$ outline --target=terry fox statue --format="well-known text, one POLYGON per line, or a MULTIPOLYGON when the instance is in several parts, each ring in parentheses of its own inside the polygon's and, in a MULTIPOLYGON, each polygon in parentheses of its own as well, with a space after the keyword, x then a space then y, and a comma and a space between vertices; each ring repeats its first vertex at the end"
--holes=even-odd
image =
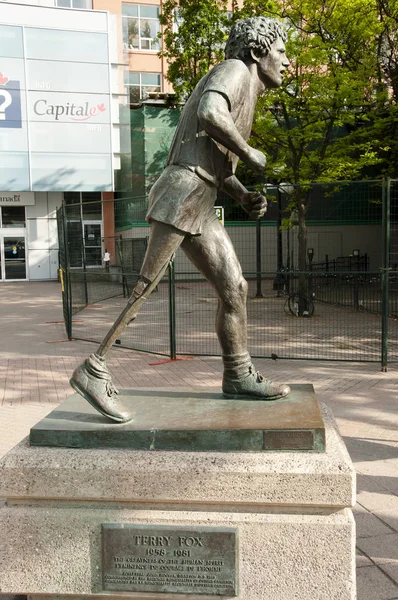
POLYGON ((107 353, 128 324, 136 317, 140 307, 162 278, 177 248, 181 246, 187 256, 212 285, 218 296, 216 331, 222 350, 224 369, 222 388, 224 397, 234 399, 274 400, 286 396, 290 390, 288 386, 274 383, 256 372, 247 349, 247 320, 246 307, 247 285, 230 239, 217 217, 214 208, 217 192, 221 189, 237 200, 252 218, 260 218, 266 211, 267 201, 259 192, 249 192, 234 175, 238 159, 260 175, 264 172, 266 161, 264 154, 248 145, 257 98, 268 88, 278 88, 282 83, 283 74, 289 64, 285 50, 286 33, 278 21, 262 16, 239 21, 232 28, 225 50, 226 60, 216 66, 200 80, 186 104, 177 127, 164 171, 150 191, 147 219, 151 226, 148 246, 139 279, 126 306, 104 339, 97 351, 75 370, 70 384, 102 414, 117 422, 127 422, 132 416, 118 397, 105 362, 107 353))

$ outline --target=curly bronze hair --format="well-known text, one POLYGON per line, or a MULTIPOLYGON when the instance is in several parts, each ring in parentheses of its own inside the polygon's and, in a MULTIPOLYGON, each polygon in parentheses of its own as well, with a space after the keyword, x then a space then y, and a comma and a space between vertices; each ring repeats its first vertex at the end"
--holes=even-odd
POLYGON ((250 17, 236 22, 231 29, 225 48, 225 59, 239 59, 244 61, 250 58, 250 51, 253 50, 257 56, 265 56, 269 51, 273 42, 280 37, 285 42, 287 39, 287 34, 282 24, 276 19, 265 17, 250 17))

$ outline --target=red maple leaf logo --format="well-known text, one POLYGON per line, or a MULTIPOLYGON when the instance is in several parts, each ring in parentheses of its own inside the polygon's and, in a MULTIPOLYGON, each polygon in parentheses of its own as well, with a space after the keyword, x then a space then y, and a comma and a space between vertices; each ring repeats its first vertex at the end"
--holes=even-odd
POLYGON ((0 72, 0 85, 6 85, 9 80, 9 78, 2 74, 4 73, 0 72))
POLYGON ((102 103, 103 104, 99 104, 98 103, 97 108, 100 112, 104 112, 106 109, 104 104, 102 103))

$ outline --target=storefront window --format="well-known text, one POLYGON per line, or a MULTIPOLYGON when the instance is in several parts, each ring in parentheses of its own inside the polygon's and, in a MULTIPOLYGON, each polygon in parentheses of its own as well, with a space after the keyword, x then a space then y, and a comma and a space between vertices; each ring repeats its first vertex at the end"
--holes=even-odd
POLYGON ((2 206, 1 209, 1 226, 4 228, 23 228, 26 226, 25 213, 25 206, 2 206))
POLYGON ((84 261, 87 266, 101 266, 102 262, 102 213, 101 192, 64 192, 64 200, 68 224, 69 251, 70 267, 81 267, 84 261))
POLYGON ((101 196, 101 192, 82 192, 82 202, 83 220, 101 220, 102 218, 101 196))
POLYGON ((68 220, 81 220, 80 192, 64 192, 64 199, 66 206, 66 214, 68 220))
POLYGON ((66 212, 68 220, 95 221, 102 221, 101 192, 64 192, 64 199, 66 206, 66 212))

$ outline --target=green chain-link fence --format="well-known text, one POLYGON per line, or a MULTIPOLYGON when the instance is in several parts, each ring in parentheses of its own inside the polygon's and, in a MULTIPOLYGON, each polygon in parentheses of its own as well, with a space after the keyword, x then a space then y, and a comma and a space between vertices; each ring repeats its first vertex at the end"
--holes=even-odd
MULTIPOLYGON (((219 197, 218 204, 225 205, 226 229, 233 242, 249 285, 248 316, 249 348, 253 356, 304 359, 366 361, 380 362, 385 369, 388 361, 397 361, 398 272, 398 181, 376 181, 322 183, 300 188, 284 185, 267 188, 269 210, 260 223, 250 221, 242 210, 224 197, 219 197), (297 234, 303 225, 295 208, 299 197, 304 198, 307 206, 305 263, 301 261, 297 234)), ((61 264, 64 282, 65 320, 70 337, 100 342, 125 304, 138 277, 150 229, 142 219, 146 203, 145 197, 114 200, 118 235, 113 239, 102 239, 102 246, 115 248, 109 268, 103 263, 93 267, 85 257, 85 241, 81 222, 68 217, 69 205, 59 210, 60 247, 65 249, 61 264), (82 313, 80 323, 72 323, 72 315, 82 313)), ((211 287, 179 250, 174 261, 173 272, 164 278, 142 309, 138 318, 116 343, 132 349, 168 355, 218 355, 220 349, 213 329, 217 300, 211 287)))

